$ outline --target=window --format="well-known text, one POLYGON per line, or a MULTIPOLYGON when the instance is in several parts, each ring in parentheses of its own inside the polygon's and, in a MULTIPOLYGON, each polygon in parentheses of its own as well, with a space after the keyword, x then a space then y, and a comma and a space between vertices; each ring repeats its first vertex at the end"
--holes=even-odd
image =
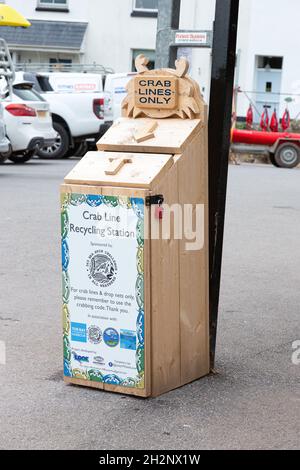
POLYGON ((68 11, 68 0, 38 0, 38 2, 37 9, 50 10, 59 10, 68 11))
POLYGON ((283 57, 265 56, 258 56, 258 68, 261 69, 275 69, 281 70, 283 65, 283 57))
POLYGON ((134 0, 134 10, 158 11, 158 0, 134 0))
POLYGON ((38 101, 45 101, 37 92, 33 90, 31 85, 21 84, 23 85, 15 85, 13 88, 13 93, 18 97, 24 101, 33 101, 31 102, 38 101))
POLYGON ((131 16, 150 17, 157 17, 158 7, 158 0, 133 0, 133 11, 131 16))
POLYGON ((267 93, 271 93, 272 91, 272 82, 266 82, 266 91, 267 93))
POLYGON ((49 65, 49 70, 52 71, 70 71, 71 69, 72 63, 72 59, 64 59, 50 58, 49 61, 50 67, 49 65))
POLYGON ((155 68, 155 51, 151 50, 135 49, 133 49, 132 52, 132 71, 135 72, 136 72, 135 64, 135 60, 138 55, 142 54, 149 58, 149 62, 147 66, 149 70, 151 70, 155 68))

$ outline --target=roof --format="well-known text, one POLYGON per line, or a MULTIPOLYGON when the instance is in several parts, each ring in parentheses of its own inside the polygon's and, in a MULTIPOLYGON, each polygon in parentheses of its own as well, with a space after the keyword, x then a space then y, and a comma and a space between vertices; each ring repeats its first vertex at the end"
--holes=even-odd
POLYGON ((38 47, 36 48, 80 50, 81 48, 88 23, 78 22, 51 21, 37 20, 30 20, 32 26, 26 29, 22 28, 5 27, 1 27, 0 32, 0 37, 6 40, 9 46, 38 47))

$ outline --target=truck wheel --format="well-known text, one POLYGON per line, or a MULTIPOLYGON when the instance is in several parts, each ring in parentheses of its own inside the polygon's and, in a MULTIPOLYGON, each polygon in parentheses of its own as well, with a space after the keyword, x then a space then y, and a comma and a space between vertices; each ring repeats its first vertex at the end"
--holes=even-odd
POLYGON ((37 153, 38 157, 42 159, 50 159, 48 160, 64 158, 67 153, 69 149, 70 141, 69 135, 67 131, 63 125, 57 122, 53 122, 53 127, 57 133, 57 138, 55 142, 52 146, 46 147, 41 148, 37 153))
POLYGON ((300 162, 300 149, 296 144, 290 143, 284 143, 279 146, 275 154, 274 159, 276 163, 277 166, 283 168, 295 168, 300 162))
POLYGON ((276 167, 279 168, 279 166, 276 161, 275 159, 275 155, 273 154, 269 154, 271 164, 276 167))
POLYGON ((82 141, 75 144, 75 146, 68 151, 64 158, 77 157, 82 157, 87 153, 88 149, 88 145, 86 141, 82 141))

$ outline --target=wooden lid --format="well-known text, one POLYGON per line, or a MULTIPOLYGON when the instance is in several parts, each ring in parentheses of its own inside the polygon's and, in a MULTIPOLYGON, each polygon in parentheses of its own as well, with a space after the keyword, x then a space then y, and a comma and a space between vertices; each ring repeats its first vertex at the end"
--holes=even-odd
POLYGON ((151 189, 152 185, 158 181, 173 164, 173 159, 172 155, 166 155, 158 154, 154 155, 144 154, 119 153, 103 152, 89 152, 65 178, 65 184, 74 184, 100 186, 127 187, 151 189))
POLYGON ((132 119, 128 118, 121 118, 112 126, 100 140, 97 145, 98 149, 101 150, 125 152, 181 154, 189 143, 197 133, 203 124, 201 120, 197 119, 191 120, 185 120, 172 118, 160 120, 153 120, 145 118, 132 119), (144 134, 146 138, 140 138, 144 134))

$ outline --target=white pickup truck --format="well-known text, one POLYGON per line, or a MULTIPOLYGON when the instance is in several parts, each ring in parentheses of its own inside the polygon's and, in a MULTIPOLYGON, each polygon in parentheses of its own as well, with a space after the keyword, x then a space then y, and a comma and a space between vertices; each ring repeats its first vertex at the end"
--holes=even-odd
POLYGON ((129 82, 136 74, 135 72, 131 72, 127 73, 119 73, 107 74, 105 82, 105 121, 108 127, 122 115, 122 102, 127 95, 127 91, 126 87, 129 82))
POLYGON ((23 80, 34 83, 34 89, 44 97, 50 104, 53 121, 53 126, 56 131, 58 136, 56 142, 50 147, 46 147, 38 151, 38 155, 42 158, 54 159, 57 158, 66 158, 80 152, 81 149, 88 143, 95 143, 99 138, 108 128, 104 120, 104 108, 105 100, 101 81, 101 91, 94 91, 84 90, 83 92, 63 91, 54 91, 50 81, 52 74, 23 72, 17 72, 16 74, 20 79, 20 73, 23 80))

